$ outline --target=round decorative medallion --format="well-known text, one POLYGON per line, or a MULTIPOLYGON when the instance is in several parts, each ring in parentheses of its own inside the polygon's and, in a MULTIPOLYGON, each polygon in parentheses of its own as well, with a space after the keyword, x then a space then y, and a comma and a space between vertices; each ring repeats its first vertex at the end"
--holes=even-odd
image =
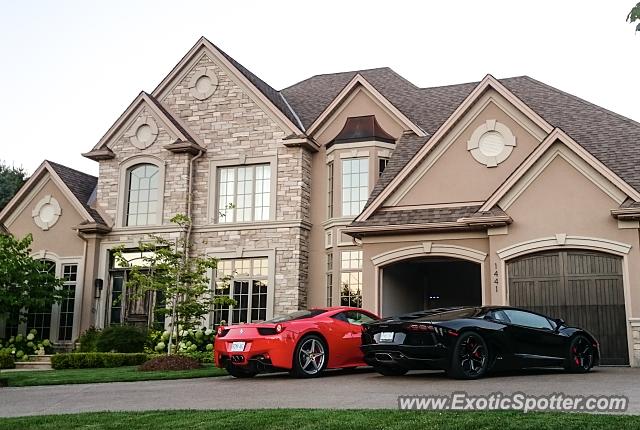
POLYGON ((507 126, 495 120, 487 120, 484 124, 480 125, 473 133, 467 144, 467 148, 475 159, 488 167, 495 167, 508 158, 516 144, 515 136, 507 126))
POLYGON ((199 100, 204 100, 208 98, 216 91, 218 84, 218 79, 213 68, 207 68, 205 69, 197 70, 192 77, 189 83, 190 94, 195 98, 199 100))
POLYGON ((143 115, 134 123, 125 136, 129 138, 132 145, 140 149, 146 149, 154 143, 158 135, 158 128, 156 122, 153 117, 147 115, 143 115))
POLYGON ((61 214, 61 208, 57 200, 50 195, 45 195, 36 205, 32 212, 32 217, 35 224, 43 230, 47 230, 56 224, 61 214))

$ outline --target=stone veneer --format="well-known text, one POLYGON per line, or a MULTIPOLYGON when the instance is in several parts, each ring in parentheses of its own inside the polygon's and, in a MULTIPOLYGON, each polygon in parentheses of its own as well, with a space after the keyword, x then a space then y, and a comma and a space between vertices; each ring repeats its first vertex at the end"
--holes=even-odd
POLYGON ((636 367, 640 367, 640 323, 635 323, 638 325, 632 325, 632 345, 633 349, 632 358, 633 361, 631 365, 636 367))
MULTIPOLYGON (((307 305, 308 250, 309 230, 305 226, 310 220, 311 155, 306 149, 285 147, 281 141, 288 134, 267 114, 219 67, 204 54, 193 69, 182 76, 173 88, 159 101, 184 123, 188 131, 202 141, 207 151, 196 163, 195 170, 192 219, 194 223, 193 242, 196 253, 203 253, 213 247, 220 252, 234 252, 238 249, 275 249, 274 314, 295 310, 307 305), (255 229, 242 229, 236 224, 231 226, 215 225, 208 207, 210 194, 216 191, 210 185, 210 162, 241 157, 277 157, 275 222, 289 221, 286 228, 269 222, 255 229), (215 94, 205 100, 199 100, 190 95, 189 82, 195 71, 207 67, 214 69, 219 81, 215 94), (215 228, 199 231, 207 226, 215 228)), ((152 155, 165 161, 165 177, 163 225, 176 213, 186 213, 187 175, 190 156, 173 154, 162 147, 173 140, 160 120, 156 118, 159 129, 157 140, 147 149, 141 150, 133 146, 123 135, 126 129, 108 145, 117 157, 100 162, 97 202, 115 221, 120 178, 119 165, 133 155, 152 155)), ((121 230, 112 232, 106 239, 130 240, 133 236, 121 230)), ((145 235, 139 234, 137 238, 142 239, 145 235)))

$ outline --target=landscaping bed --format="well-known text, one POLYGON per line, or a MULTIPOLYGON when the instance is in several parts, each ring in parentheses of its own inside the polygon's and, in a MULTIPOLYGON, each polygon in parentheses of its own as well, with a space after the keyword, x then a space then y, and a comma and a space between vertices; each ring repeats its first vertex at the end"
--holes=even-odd
POLYGON ((208 364, 196 369, 188 370, 148 371, 139 371, 137 366, 131 366, 108 368, 78 369, 53 370, 49 371, 32 371, 10 372, 0 374, 3 379, 7 379, 9 387, 47 385, 76 384, 154 380, 185 379, 211 377, 227 375, 224 370, 208 364))
POLYGON ((80 428, 141 430, 150 428, 235 429, 336 429, 340 430, 357 429, 462 429, 466 428, 483 429, 515 429, 522 430, 531 429, 540 430, 561 428, 582 430, 595 428, 635 429, 640 428, 640 416, 603 415, 566 413, 472 412, 456 412, 377 410, 272 410, 266 409, 241 411, 195 411, 191 410, 173 411, 86 413, 82 414, 27 417, 0 419, 0 430, 18 428, 28 430, 55 428, 76 429, 80 428))

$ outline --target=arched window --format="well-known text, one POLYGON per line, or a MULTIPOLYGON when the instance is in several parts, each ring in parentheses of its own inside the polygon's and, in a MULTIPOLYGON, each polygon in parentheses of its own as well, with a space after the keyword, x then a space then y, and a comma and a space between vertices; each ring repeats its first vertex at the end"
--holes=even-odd
POLYGON ((156 165, 150 164, 139 164, 130 168, 127 173, 127 182, 128 186, 127 195, 127 200, 125 221, 127 226, 141 226, 158 224, 159 177, 160 179, 159 169, 156 165))

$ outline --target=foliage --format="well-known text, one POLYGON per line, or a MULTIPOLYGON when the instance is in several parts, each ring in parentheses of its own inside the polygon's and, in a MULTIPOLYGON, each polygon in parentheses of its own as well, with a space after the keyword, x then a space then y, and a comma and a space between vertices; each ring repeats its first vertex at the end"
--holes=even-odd
MULTIPOLYGON (((197 354, 205 354, 212 355, 213 345, 215 335, 214 331, 205 327, 183 330, 180 332, 180 340, 177 345, 177 352, 174 347, 172 351, 185 355, 192 355, 199 359, 203 356, 197 354)), ((146 352, 166 353, 168 348, 169 335, 169 331, 159 332, 161 331, 149 331, 146 352)))
POLYGON ((226 428, 236 429, 284 430, 288 429, 323 430, 389 429, 466 429, 537 430, 636 429, 640 428, 640 415, 574 413, 560 412, 479 411, 415 411, 362 409, 342 410, 318 409, 282 409, 234 410, 162 410, 138 412, 94 412, 77 414, 34 416, 0 419, 0 430, 18 429, 25 430, 38 430, 54 428, 83 429, 139 430, 169 428, 198 429, 202 430, 226 428))
POLYGON ((47 339, 39 339, 37 336, 37 330, 33 329, 26 335, 19 334, 6 339, 0 339, 0 353, 11 354, 16 361, 26 360, 28 355, 41 355, 50 354, 54 351, 51 342, 47 339))
POLYGON ((195 351, 197 352, 177 353, 180 355, 189 357, 198 360, 198 362, 205 364, 210 364, 214 362, 213 352, 201 352, 195 351))
POLYGON ((10 167, 0 160, 0 211, 4 208, 9 201, 16 193, 24 183, 27 175, 25 170, 21 168, 10 167))
POLYGON ((101 330, 97 329, 92 326, 80 335, 77 341, 80 345, 77 352, 97 352, 97 342, 101 334, 101 330))
POLYGON ((30 246, 32 242, 32 236, 29 234, 22 239, 18 239, 11 235, 0 234, 0 315, 5 314, 15 316, 13 322, 26 321, 26 310, 34 312, 44 311, 50 308, 53 303, 60 302, 63 298, 62 284, 63 280, 57 278, 47 270, 49 269, 46 263, 32 258, 30 246))
MULTIPOLYGON (((128 286, 133 292, 131 297, 143 297, 149 292, 160 293, 165 299, 168 306, 154 310, 157 314, 169 316, 170 326, 169 337, 165 342, 165 347, 169 344, 181 346, 181 339, 188 331, 200 326, 213 306, 225 306, 236 305, 235 301, 228 297, 215 297, 210 287, 210 280, 207 276, 208 271, 217 268, 217 259, 209 257, 191 257, 191 243, 184 238, 174 243, 157 236, 150 236, 151 242, 140 244, 141 264, 132 264, 122 255, 123 247, 116 250, 115 257, 120 265, 129 268, 128 286)), ((178 214, 170 220, 185 230, 190 229, 190 221, 186 216, 178 214)), ((174 352, 175 346, 166 352, 174 352)))
POLYGON ((147 361, 149 355, 142 353, 129 353, 93 352, 91 353, 62 353, 56 354, 51 357, 51 364, 54 369, 74 369, 97 368, 110 368, 115 367, 139 365, 147 361))
POLYGON ((123 325, 113 325, 103 330, 98 337, 96 341, 96 348, 98 352, 143 353, 144 347, 147 339, 147 335, 145 331, 133 326, 123 325))
MULTIPOLYGON (((627 17, 627 21, 631 23, 633 23, 640 20, 640 2, 639 2, 632 8, 627 17)), ((640 31, 640 22, 638 22, 638 23, 635 28, 636 32, 640 31)))
POLYGON ((139 368, 140 371, 157 371, 161 370, 165 371, 188 370, 197 369, 201 366, 198 360, 187 356, 179 355, 163 355, 151 359, 144 363, 139 368))
MULTIPOLYGON (((204 365, 197 369, 181 371, 158 371, 140 372, 137 365, 111 368, 96 368, 70 369, 43 371, 39 370, 35 371, 8 372, 0 374, 8 380, 8 385, 12 387, 70 384, 82 384, 131 381, 163 380, 217 377, 227 375, 226 371, 211 365, 204 365)), ((69 428, 65 425, 60 428, 69 428)))
POLYGON ((15 362, 13 354, 9 352, 2 350, 0 350, 0 369, 10 369, 15 368, 15 362))

